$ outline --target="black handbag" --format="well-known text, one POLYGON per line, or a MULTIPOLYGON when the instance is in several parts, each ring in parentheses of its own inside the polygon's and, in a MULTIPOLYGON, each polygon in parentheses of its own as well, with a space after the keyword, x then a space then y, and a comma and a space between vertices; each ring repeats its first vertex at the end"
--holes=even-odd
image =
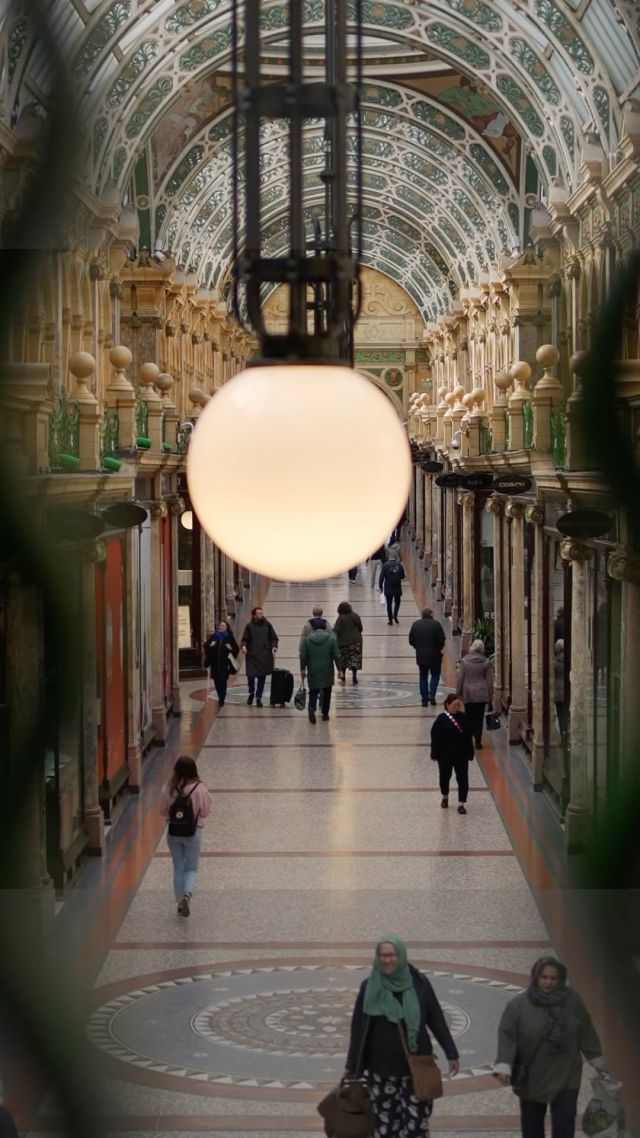
POLYGON ((486 730, 498 730, 501 726, 500 716, 496 713, 492 712, 488 712, 485 717, 486 730))
POLYGON ((323 1119, 326 1138, 370 1138, 376 1128, 376 1119, 372 1104, 368 1082, 361 1077, 362 1065, 367 1034, 368 1018, 366 1016, 366 1026, 362 1036, 354 1075, 344 1077, 338 1085, 323 1098, 316 1108, 323 1119))
POLYGON ((542 1044, 544 1037, 538 1043, 529 1061, 527 1063, 516 1054, 514 1061, 511 1068, 511 1086, 513 1090, 523 1092, 527 1084, 532 1064, 542 1044))

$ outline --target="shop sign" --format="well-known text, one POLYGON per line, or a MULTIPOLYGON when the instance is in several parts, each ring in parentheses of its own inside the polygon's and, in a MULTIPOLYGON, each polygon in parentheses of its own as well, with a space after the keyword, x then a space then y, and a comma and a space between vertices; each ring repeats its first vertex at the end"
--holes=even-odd
POLYGON ((493 484, 493 475, 489 472, 483 471, 479 471, 463 475, 463 485, 465 489, 472 491, 484 490, 492 488, 493 484))
POLYGON ((436 484, 442 488, 451 489, 462 488, 464 480, 462 476, 454 472, 447 472, 449 473, 440 474, 435 480, 436 484))
POLYGON ((440 473, 443 469, 443 463, 433 460, 421 462, 421 468, 423 472, 435 474, 440 473))
POLYGON ((132 501, 120 501, 108 506, 101 511, 102 517, 108 526, 113 528, 126 529, 141 525, 146 521, 148 515, 145 509, 132 501))
POLYGON ((533 483, 531 477, 509 474, 505 474, 497 476, 493 479, 492 488, 495 492, 512 495, 522 494, 531 490, 533 483))
POLYGON ((577 538, 596 538, 604 536, 611 528, 613 524, 613 520, 610 515, 600 511, 587 509, 579 509, 565 514, 558 519, 556 523, 558 531, 565 536, 577 538))

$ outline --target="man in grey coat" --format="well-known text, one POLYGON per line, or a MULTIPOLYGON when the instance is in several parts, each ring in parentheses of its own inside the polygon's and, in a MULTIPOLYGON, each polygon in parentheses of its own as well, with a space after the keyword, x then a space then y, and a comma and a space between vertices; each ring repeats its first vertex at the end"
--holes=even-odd
POLYGON ((421 617, 412 624, 409 634, 409 642, 416 652, 416 660, 419 670, 419 684, 422 706, 436 705, 436 693, 440 678, 442 662, 442 654, 445 641, 445 634, 441 623, 433 617, 432 608, 424 607, 421 613, 421 617))

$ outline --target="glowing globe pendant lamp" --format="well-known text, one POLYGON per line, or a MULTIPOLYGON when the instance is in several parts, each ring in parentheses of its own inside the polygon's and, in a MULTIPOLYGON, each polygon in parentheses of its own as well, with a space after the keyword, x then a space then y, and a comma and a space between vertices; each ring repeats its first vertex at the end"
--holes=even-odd
POLYGON ((347 0, 325 0, 324 77, 305 78, 303 4, 289 4, 289 62, 287 78, 263 82, 261 40, 265 26, 261 0, 236 1, 232 4, 234 109, 233 154, 233 309, 237 318, 260 338, 260 356, 254 365, 225 384, 200 414, 187 451, 189 497, 203 527, 218 546, 242 565, 278 579, 307 580, 330 576, 349 568, 378 548, 395 525, 407 501, 411 477, 411 459, 405 432, 390 400, 374 384, 353 370, 353 329, 359 303, 359 260, 361 256, 362 151, 359 94, 361 82, 361 2, 355 4, 355 83, 347 80, 347 0), (265 226, 261 185, 265 121, 282 123, 288 137, 287 252, 281 256, 265 256, 262 235, 265 226), (288 289, 287 330, 276 334, 266 326, 263 308, 269 289, 281 284, 288 289), (322 123, 324 167, 303 177, 304 132, 316 131, 322 123), (355 195, 348 197, 348 133, 355 164, 355 195))

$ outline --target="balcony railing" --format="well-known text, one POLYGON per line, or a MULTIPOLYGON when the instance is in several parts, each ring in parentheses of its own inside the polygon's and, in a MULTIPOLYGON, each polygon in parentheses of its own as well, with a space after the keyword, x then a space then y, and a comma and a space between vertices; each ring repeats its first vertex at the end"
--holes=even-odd
POLYGON ((62 388, 58 394, 54 409, 51 413, 49 419, 48 453, 50 470, 56 472, 73 470, 78 468, 79 462, 79 409, 78 404, 69 402, 66 391, 62 388))
POLYGON ((552 410, 550 420, 551 449, 556 467, 563 468, 566 466, 566 414, 561 411, 552 410))
POLYGON ((533 405, 529 402, 522 402, 523 431, 523 448, 528 449, 533 448, 534 442, 533 417, 533 405))

